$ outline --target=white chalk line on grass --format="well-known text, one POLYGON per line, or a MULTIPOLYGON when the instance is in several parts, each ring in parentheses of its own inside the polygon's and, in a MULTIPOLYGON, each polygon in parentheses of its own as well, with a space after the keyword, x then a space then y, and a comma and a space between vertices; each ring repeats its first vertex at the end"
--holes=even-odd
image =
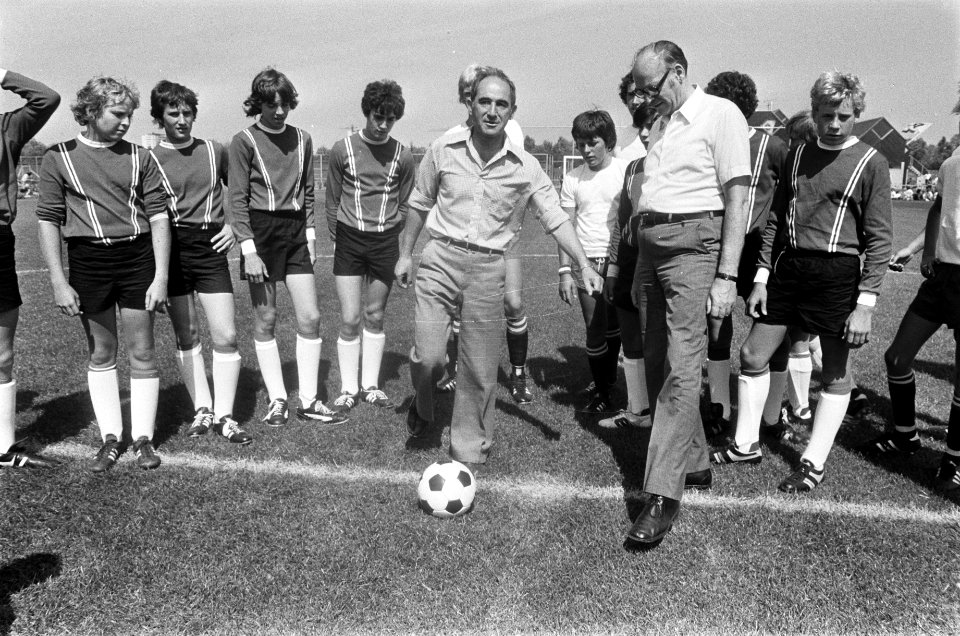
MULTIPOLYGON (((714 509, 769 510, 780 513, 824 514, 834 516, 899 522, 908 521, 938 525, 960 525, 960 511, 934 511, 921 508, 896 506, 880 503, 855 503, 782 496, 738 497, 699 492, 689 492, 684 495, 684 504, 696 508, 714 509)), ((268 462, 247 459, 223 460, 190 453, 161 454, 163 467, 183 467, 202 470, 243 472, 276 476, 294 477, 324 481, 381 483, 413 486, 418 478, 418 473, 353 466, 336 466, 279 460, 268 462)), ((481 476, 478 480, 480 490, 520 499, 546 501, 601 500, 624 501, 625 493, 621 487, 595 486, 556 479, 542 473, 522 480, 509 478, 481 476)), ((95 448, 64 442, 46 447, 45 454, 72 459, 91 459, 95 453, 95 448)), ((636 497, 639 493, 631 492, 625 495, 636 497)))

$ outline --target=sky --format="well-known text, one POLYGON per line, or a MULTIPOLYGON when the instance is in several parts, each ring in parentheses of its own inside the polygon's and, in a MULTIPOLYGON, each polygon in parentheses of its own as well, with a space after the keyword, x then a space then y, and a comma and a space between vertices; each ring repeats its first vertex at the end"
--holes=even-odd
MULTIPOLYGON (((958 117, 949 113, 957 102, 960 77, 960 0, 869 1, 839 0, 706 1, 690 0, 573 1, 479 0, 446 1, 162 0, 0 0, 0 66, 40 79, 62 94, 63 104, 36 138, 47 145, 74 136, 79 130, 68 109, 78 90, 92 76, 103 74, 134 81, 143 99, 127 138, 138 142, 143 134, 156 130, 149 116, 149 90, 159 79, 175 80, 196 90, 201 100, 194 135, 226 142, 250 121, 240 109, 254 75, 268 65, 285 72, 297 87, 301 102, 287 122, 311 132, 315 147, 330 146, 353 126, 363 127, 360 99, 367 82, 390 77, 402 85, 407 104, 406 113, 394 128, 394 136, 404 143, 423 146, 466 117, 456 99, 456 78, 472 61, 502 67, 517 85, 517 121, 536 141, 568 137, 573 116, 594 107, 608 109, 619 126, 628 127, 630 118, 617 97, 618 83, 640 45, 664 38, 678 43, 686 54, 691 80, 704 86, 719 71, 738 70, 754 77, 762 108, 772 105, 788 115, 809 106, 809 89, 820 72, 835 69, 859 75, 868 93, 864 118, 884 116, 898 129, 917 120, 935 124, 923 137, 930 143, 958 133, 958 117)), ((16 95, 0 94, 2 111, 20 106, 16 95)))

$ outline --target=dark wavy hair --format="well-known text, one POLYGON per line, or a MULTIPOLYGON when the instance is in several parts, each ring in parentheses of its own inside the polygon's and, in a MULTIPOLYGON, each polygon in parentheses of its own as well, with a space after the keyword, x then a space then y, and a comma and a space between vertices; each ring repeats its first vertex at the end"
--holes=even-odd
POLYGON ((591 140, 596 137, 602 138, 607 150, 613 150, 616 145, 616 127, 609 113, 604 110, 595 109, 581 113, 574 118, 572 128, 572 136, 575 143, 579 140, 591 140))
POLYGON ((736 71, 726 71, 718 74, 710 80, 705 89, 706 93, 726 99, 734 103, 747 119, 754 114, 758 105, 756 85, 750 76, 736 71))
POLYGON ((629 72, 621 78, 618 89, 620 101, 626 103, 631 99, 632 93, 631 88, 635 83, 631 72, 629 72))
POLYGON ((180 84, 161 79, 151 91, 150 100, 151 105, 150 114, 156 124, 162 128, 164 110, 170 105, 181 106, 187 106, 195 117, 198 111, 198 97, 194 91, 180 84))
POLYGON ((114 104, 130 100, 134 109, 139 108, 140 102, 139 93, 134 84, 127 81, 104 76, 97 76, 89 80, 77 93, 76 100, 71 106, 71 111, 76 121, 82 125, 86 125, 99 117, 105 109, 114 104))
POLYGON ((290 109, 295 109, 299 103, 298 94, 293 84, 286 75, 272 68, 268 67, 256 75, 252 82, 250 96, 243 102, 244 112, 249 118, 262 113, 262 104, 274 102, 278 94, 282 103, 286 104, 290 109))
POLYGON ((393 80, 386 79, 366 84, 361 104, 361 108, 365 117, 369 116, 372 111, 386 115, 392 114, 398 119, 402 118, 405 108, 405 103, 401 87, 393 80))
POLYGON ((488 66, 484 66, 477 69, 476 75, 471 86, 471 93, 472 97, 476 96, 479 85, 485 79, 489 77, 496 77, 504 81, 509 86, 511 101, 511 106, 516 106, 516 90, 515 85, 511 79, 507 76, 505 72, 498 68, 488 66))

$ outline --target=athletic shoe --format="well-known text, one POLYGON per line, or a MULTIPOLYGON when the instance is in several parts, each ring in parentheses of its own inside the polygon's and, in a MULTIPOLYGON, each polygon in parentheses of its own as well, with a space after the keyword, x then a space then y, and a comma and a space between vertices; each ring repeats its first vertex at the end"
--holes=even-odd
POLYGON ((597 422, 597 427, 605 429, 622 429, 649 428, 653 425, 650 416, 650 410, 646 409, 638 415, 626 409, 624 409, 612 417, 602 419, 597 422))
POLYGON ((193 422, 187 432, 187 436, 193 438, 199 437, 205 434, 210 429, 214 422, 214 415, 207 407, 201 407, 196 412, 193 422))
POLYGON ((851 392, 850 399, 846 412, 846 417, 856 417, 862 415, 865 409, 870 405, 866 395, 858 388, 854 387, 851 392))
POLYGON ((746 463, 753 464, 759 464, 762 460, 762 453, 759 447, 759 442, 754 442, 747 451, 741 451, 734 442, 722 449, 711 452, 710 457, 711 463, 716 464, 746 463))
POLYGON ((912 435, 896 432, 888 433, 875 438, 861 447, 861 450, 866 453, 889 456, 902 455, 911 455, 921 448, 921 442, 917 432, 913 431, 912 435))
POLYGON ((0 454, 0 467, 15 468, 21 468, 25 467, 34 468, 47 468, 54 467, 56 463, 36 455, 24 451, 11 449, 4 453, 0 454))
POLYGON ((348 392, 343 392, 333 401, 333 409, 338 412, 344 413, 352 409, 356 404, 358 396, 357 394, 352 394, 348 392))
POLYGON ((760 429, 761 438, 768 442, 783 443, 789 442, 800 443, 807 441, 810 437, 803 432, 798 430, 787 420, 781 419, 775 424, 771 424, 762 423, 760 429))
POLYGON ((266 414, 262 419, 268 426, 275 427, 279 427, 285 425, 288 420, 288 409, 287 400, 280 398, 271 401, 266 414))
POLYGON ((708 439, 713 438, 718 438, 728 433, 731 427, 731 423, 729 419, 723 417, 723 405, 716 403, 709 404, 709 416, 703 422, 705 434, 708 439))
POLYGON ((135 441, 132 447, 136 454, 139 467, 145 470, 150 469, 154 469, 160 466, 161 462, 160 458, 156 453, 152 442, 149 438, 142 436, 135 441))
POLYGON ((329 424, 341 424, 350 421, 348 417, 327 407, 319 400, 314 400, 312 404, 308 407, 301 406, 297 408, 297 418, 303 421, 311 421, 329 424))
POLYGON ((809 405, 796 410, 792 406, 788 405, 781 410, 781 419, 788 418, 788 421, 792 423, 810 426, 813 421, 813 415, 809 405))
POLYGON ((941 464, 935 479, 935 488, 942 492, 950 492, 960 490, 960 458, 944 454, 942 459, 941 464))
POLYGON ((108 434, 103 444, 97 453, 91 466, 91 470, 98 473, 107 471, 115 464, 120 454, 121 449, 120 443, 115 435, 108 434))
POLYGON ((380 408, 389 408, 394 406, 392 402, 386 394, 386 393, 375 386, 363 390, 363 400, 364 402, 380 408))
POLYGON ((790 493, 795 493, 808 492, 819 485, 822 481, 824 476, 824 469, 817 470, 809 460, 802 458, 799 467, 791 474, 779 484, 778 489, 783 492, 790 493))
POLYGON ((509 381, 509 387, 510 395, 517 404, 527 404, 532 402, 533 396, 527 385, 526 374, 520 375, 511 374, 509 381))
POLYGON ((443 376, 437 385, 437 391, 441 393, 451 393, 455 392, 457 383, 456 374, 450 374, 445 371, 443 376))
POLYGON ((593 396, 589 402, 577 411, 588 414, 601 414, 613 412, 609 395, 597 391, 593 396))
POLYGON ((214 431, 222 436, 232 443, 243 445, 250 444, 253 440, 252 436, 245 432, 236 421, 229 416, 221 417, 213 426, 214 431))

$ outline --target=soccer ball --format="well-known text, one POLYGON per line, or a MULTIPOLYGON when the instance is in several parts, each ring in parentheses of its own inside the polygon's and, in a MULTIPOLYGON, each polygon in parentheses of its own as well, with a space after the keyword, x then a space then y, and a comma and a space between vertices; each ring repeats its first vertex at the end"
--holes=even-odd
POLYGON ((476 490, 476 481, 470 470, 459 462, 451 460, 444 462, 438 462, 426 467, 418 486, 418 506, 427 514, 440 518, 448 519, 465 514, 471 510, 476 490))

